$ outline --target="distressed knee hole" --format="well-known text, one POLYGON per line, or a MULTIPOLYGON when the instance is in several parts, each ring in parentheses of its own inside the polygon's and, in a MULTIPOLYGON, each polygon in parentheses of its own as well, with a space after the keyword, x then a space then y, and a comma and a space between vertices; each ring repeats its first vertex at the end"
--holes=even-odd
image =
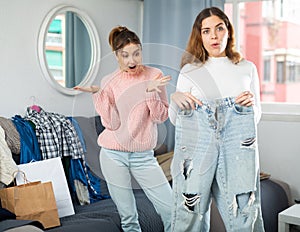
POLYGON ((193 168, 193 163, 191 159, 185 159, 183 163, 183 175, 185 179, 185 180, 189 177, 191 172, 193 168))
POLYGON ((251 148, 255 147, 256 138, 254 137, 250 138, 248 138, 242 141, 241 142, 241 147, 246 148, 251 148))
POLYGON ((230 206, 230 210, 232 210, 232 213, 236 218, 237 214, 239 208, 244 214, 248 214, 255 201, 255 194, 254 192, 250 192, 248 193, 244 193, 235 195, 231 205, 230 206))
POLYGON ((183 193, 182 195, 184 199, 184 204, 187 209, 192 212, 194 212, 195 208, 195 206, 198 202, 199 204, 200 199, 200 195, 196 194, 183 193))

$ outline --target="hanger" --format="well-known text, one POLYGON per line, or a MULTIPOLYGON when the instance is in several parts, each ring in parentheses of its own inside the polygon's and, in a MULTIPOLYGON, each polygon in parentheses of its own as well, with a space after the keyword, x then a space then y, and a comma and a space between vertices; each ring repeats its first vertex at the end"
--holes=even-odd
POLYGON ((42 111, 41 110, 41 107, 37 105, 36 106, 36 102, 35 104, 36 100, 35 96, 31 96, 30 98, 32 102, 32 106, 31 104, 30 109, 34 110, 38 112, 42 111))

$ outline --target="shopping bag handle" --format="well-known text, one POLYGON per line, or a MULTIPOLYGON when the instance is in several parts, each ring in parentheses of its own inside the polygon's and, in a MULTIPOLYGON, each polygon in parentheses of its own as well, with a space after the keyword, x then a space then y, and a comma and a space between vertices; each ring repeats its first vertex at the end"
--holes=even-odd
POLYGON ((20 170, 16 170, 18 171, 14 171, 12 175, 13 175, 14 181, 14 186, 17 186, 16 179, 16 177, 18 173, 22 173, 23 175, 23 180, 24 184, 27 184, 31 182, 27 179, 25 172, 20 170))

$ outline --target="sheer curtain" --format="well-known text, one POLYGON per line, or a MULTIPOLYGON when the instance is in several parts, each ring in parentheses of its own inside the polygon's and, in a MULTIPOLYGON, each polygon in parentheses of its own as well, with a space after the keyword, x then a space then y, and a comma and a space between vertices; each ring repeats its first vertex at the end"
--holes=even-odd
MULTIPOLYGON (((172 80, 167 89, 169 95, 176 90, 177 77, 180 70, 180 62, 182 53, 184 50, 195 19, 199 12, 206 7, 215 6, 224 9, 224 4, 225 0, 144 0, 143 40, 143 45, 144 63, 149 65, 158 67, 163 71, 165 75, 172 75, 172 80)), ((168 119, 167 122, 159 126, 159 139, 158 143, 167 145, 168 151, 173 150, 174 146, 174 127, 168 119)))
POLYGON ((90 66, 91 58, 91 44, 89 35, 87 30, 84 24, 79 17, 75 13, 71 12, 67 12, 66 15, 66 81, 65 85, 67 88, 71 88, 79 84, 83 79, 87 73, 90 66))

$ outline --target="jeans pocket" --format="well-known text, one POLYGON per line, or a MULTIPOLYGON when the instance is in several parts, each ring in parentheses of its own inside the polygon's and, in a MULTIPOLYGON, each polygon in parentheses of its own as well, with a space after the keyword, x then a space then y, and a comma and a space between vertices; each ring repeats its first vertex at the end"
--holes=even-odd
POLYGON ((253 114, 254 114, 254 111, 252 106, 243 106, 235 103, 233 107, 235 112, 238 114, 242 115, 253 114))

